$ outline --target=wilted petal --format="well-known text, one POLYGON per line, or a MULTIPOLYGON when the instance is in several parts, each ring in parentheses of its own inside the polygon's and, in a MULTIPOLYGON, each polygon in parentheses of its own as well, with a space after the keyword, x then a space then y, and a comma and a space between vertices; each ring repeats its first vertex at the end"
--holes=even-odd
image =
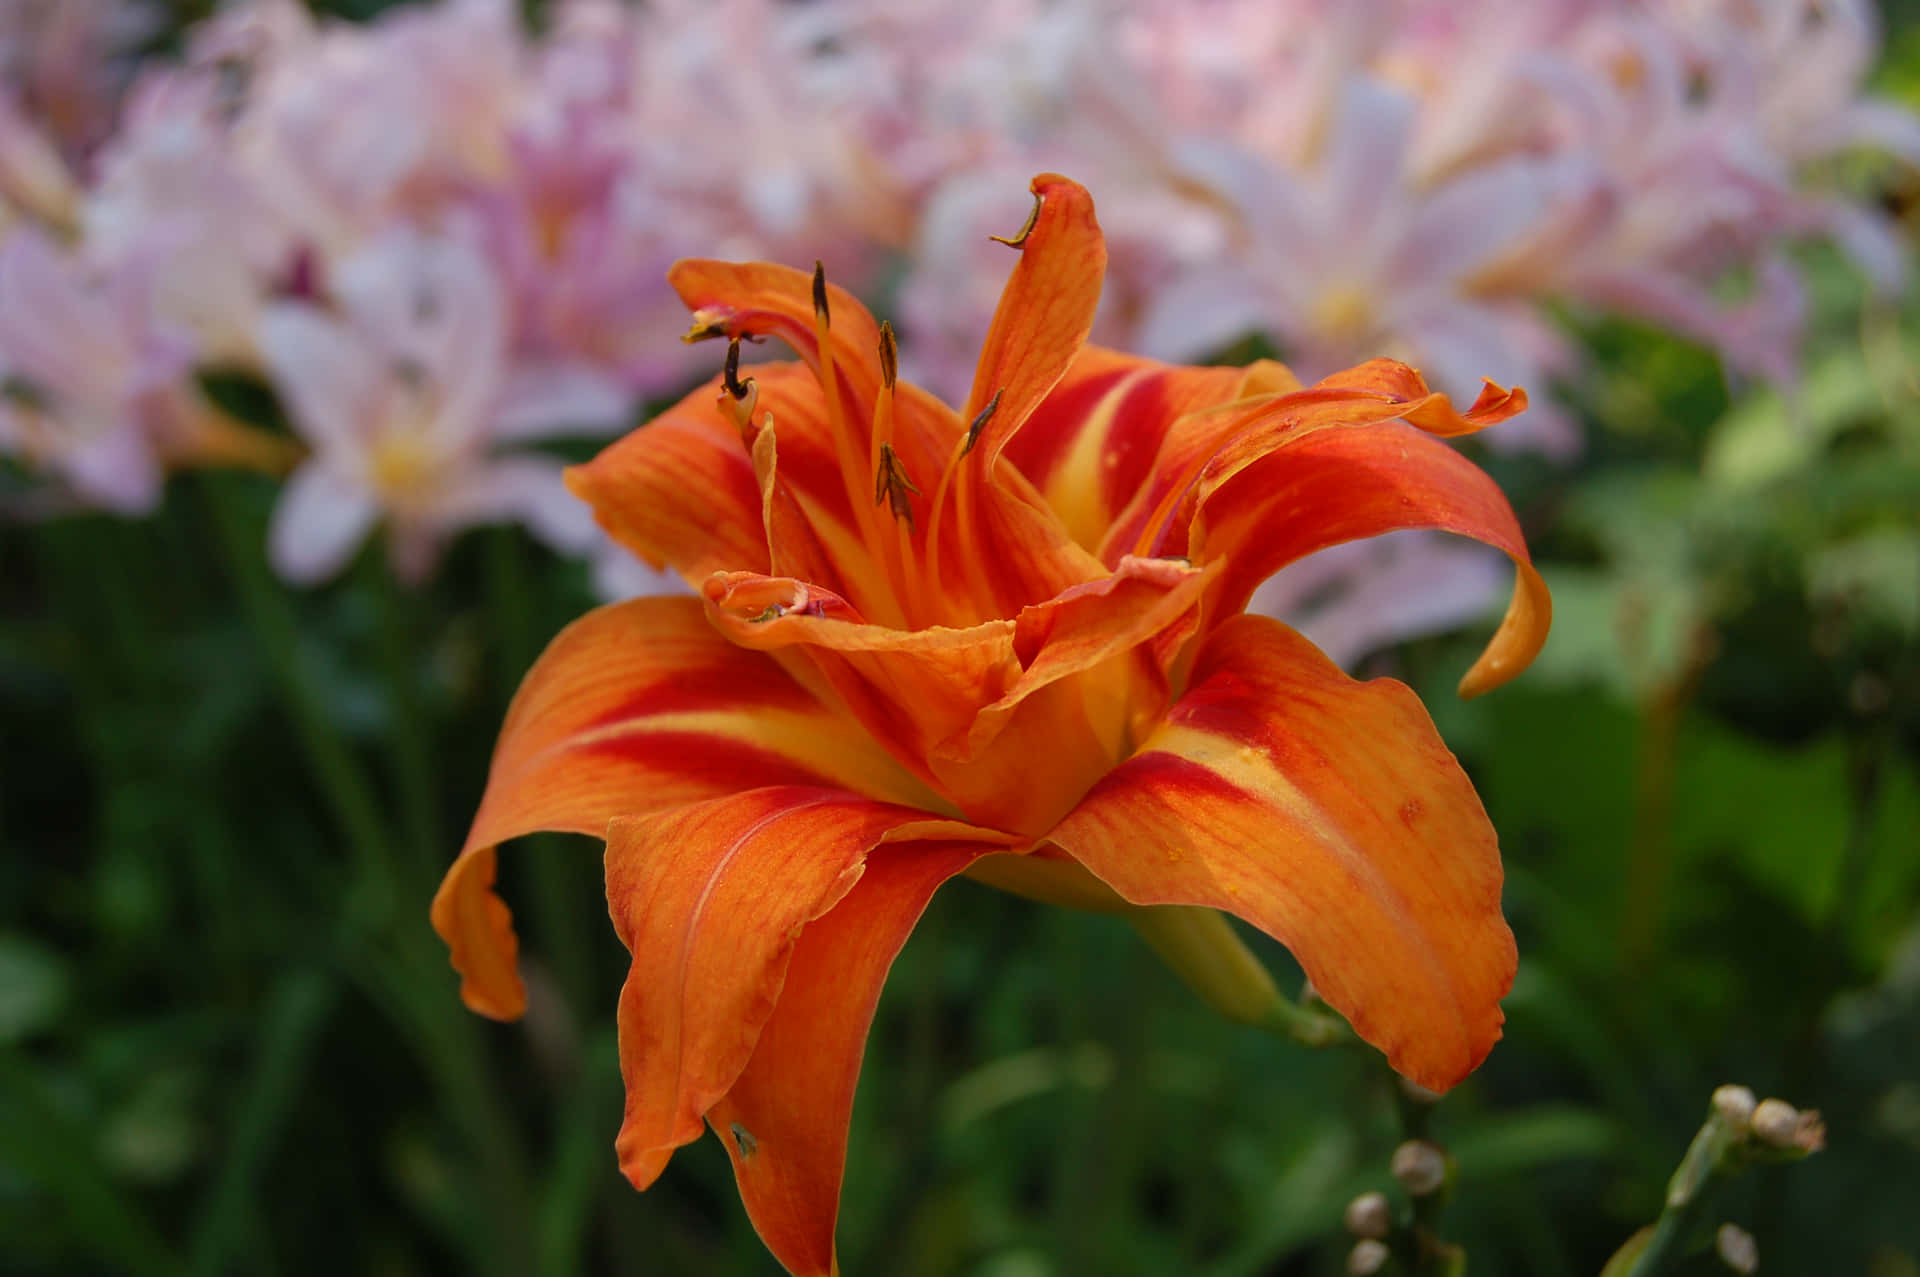
POLYGON ((1096 786, 1049 838, 1132 903, 1211 906, 1243 918, 1289 946, 1318 991, 1405 1075, 1435 1090, 1449 1088, 1477 1066, 1497 1039, 1503 1018, 1498 1005, 1515 975, 1515 944, 1500 914, 1501 872, 1494 833, 1471 787, 1411 691, 1389 680, 1354 683, 1294 631, 1263 617, 1235 617, 1212 634, 1195 667, 1191 687, 1137 754, 1096 786))

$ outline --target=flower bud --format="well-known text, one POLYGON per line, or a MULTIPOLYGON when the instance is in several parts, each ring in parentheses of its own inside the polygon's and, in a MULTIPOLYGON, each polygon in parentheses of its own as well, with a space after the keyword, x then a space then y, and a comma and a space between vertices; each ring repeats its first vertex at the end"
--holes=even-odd
POLYGON ((1413 1198, 1425 1197, 1437 1191, 1444 1185, 1447 1175, 1446 1155, 1439 1146, 1425 1140, 1410 1140, 1401 1144, 1393 1153, 1390 1167, 1392 1176, 1413 1198))
POLYGON ((1351 1201, 1346 1208, 1344 1218, 1346 1227, 1351 1234, 1362 1239, 1382 1239, 1391 1229, 1391 1207, 1385 1195, 1376 1191, 1362 1194, 1351 1201))
POLYGON ((1369 1277, 1382 1271, 1391 1258, 1391 1251, 1383 1242, 1371 1239, 1358 1241, 1349 1254, 1347 1264, 1347 1272, 1353 1277, 1369 1277))
POLYGON ((1744 1275, 1751 1275, 1756 1271, 1758 1262, 1757 1243, 1751 1234, 1731 1223, 1723 1223, 1715 1234, 1715 1246, 1720 1259, 1734 1272, 1744 1275))
POLYGON ((1756 1099, 1753 1092, 1745 1086, 1728 1084, 1720 1086, 1712 1093, 1711 1102, 1713 1109, 1730 1128, 1737 1132, 1744 1130, 1753 1118, 1756 1106, 1756 1099))
POLYGON ((1796 1110, 1791 1104, 1776 1098, 1767 1098, 1757 1105, 1750 1121, 1751 1130, 1761 1141, 1775 1149, 1805 1153, 1817 1151, 1824 1146, 1824 1128, 1817 1112, 1796 1110))
POLYGON ((1790 1142, 1799 1122, 1799 1113, 1787 1102, 1774 1098, 1770 1098, 1757 1104, 1750 1118, 1752 1131, 1766 1142, 1783 1148, 1790 1142))

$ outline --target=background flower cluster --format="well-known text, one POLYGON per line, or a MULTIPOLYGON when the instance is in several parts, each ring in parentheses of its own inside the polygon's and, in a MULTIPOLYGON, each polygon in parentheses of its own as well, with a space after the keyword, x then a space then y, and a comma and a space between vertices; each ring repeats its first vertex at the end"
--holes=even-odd
MULTIPOLYGON (((710 361, 680 347, 664 267, 684 254, 826 262, 836 280, 893 297, 909 372, 950 395, 962 388, 1011 257, 987 238, 1017 226, 1032 171, 1069 171, 1096 191, 1116 261, 1096 340, 1183 362, 1249 342, 1272 346, 1309 379, 1382 352, 1414 362, 1438 387, 1469 398, 1483 377, 1534 389, 1536 408, 1490 444, 1571 457, 1581 433, 1555 392, 1577 385, 1583 353, 1562 315, 1629 315, 1709 346, 1731 376, 1794 385, 1807 298, 1789 251, 1810 238, 1836 241, 1876 290, 1899 289, 1905 264, 1886 214, 1847 194, 1841 157, 1861 150, 1920 164, 1920 116, 1862 92, 1878 33, 1865 2, 1488 3, 1476 5, 998 0, 979 5, 565 0, 532 29, 508 0, 397 7, 367 25, 315 19, 291 0, 228 5, 149 57, 161 13, 134 0, 12 4, 0 45, 10 87, 1 101, 0 446, 46 483, 14 508, 88 503, 135 515, 155 507, 166 468, 218 461, 293 468, 271 534, 275 567, 296 583, 333 576, 377 524, 403 577, 422 579, 450 535, 468 525, 517 519, 563 552, 599 555, 608 593, 655 584, 604 548, 539 442, 615 431, 710 361), (302 447, 277 450, 231 426, 196 382, 209 371, 261 377, 275 389, 302 447)), ((1320 609, 1319 636, 1342 655, 1484 609, 1499 570, 1478 553, 1416 537, 1345 552, 1319 571, 1351 592, 1361 574, 1427 583, 1320 609)), ((1301 573, 1268 593, 1267 606, 1300 617, 1316 592, 1301 573)))

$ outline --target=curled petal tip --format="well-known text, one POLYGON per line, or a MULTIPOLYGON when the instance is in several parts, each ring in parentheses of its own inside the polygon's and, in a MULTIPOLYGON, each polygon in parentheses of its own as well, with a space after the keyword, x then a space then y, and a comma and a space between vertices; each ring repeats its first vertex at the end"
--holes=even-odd
POLYGON ((1523 672, 1534 660, 1545 643, 1552 621, 1552 599, 1545 581, 1530 563, 1516 560, 1517 574, 1513 595, 1501 626, 1480 657, 1461 679, 1456 692, 1464 699, 1471 699, 1501 686, 1523 672))

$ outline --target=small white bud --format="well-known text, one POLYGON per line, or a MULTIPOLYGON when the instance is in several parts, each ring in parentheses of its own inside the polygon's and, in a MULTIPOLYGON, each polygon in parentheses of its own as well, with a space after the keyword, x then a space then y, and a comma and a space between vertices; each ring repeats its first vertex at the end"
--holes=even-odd
POLYGON ((1396 1181, 1413 1197, 1425 1197, 1439 1190, 1445 1182, 1447 1172, 1445 1152, 1433 1143, 1422 1140, 1410 1140, 1401 1144, 1392 1155, 1390 1170, 1396 1181))
POLYGON ((1758 1103, 1750 1117, 1751 1128, 1758 1137, 1770 1145, 1781 1148, 1791 1147, 1800 1126, 1800 1114, 1791 1104, 1776 1098, 1769 1098, 1758 1103))
POLYGON ((1391 1250, 1381 1241, 1369 1239, 1360 1241, 1352 1248, 1347 1260, 1347 1272, 1353 1277, 1369 1277, 1380 1272, 1391 1258, 1391 1250))
POLYGON ((1347 1230, 1356 1237, 1364 1239, 1382 1239, 1391 1229, 1391 1205, 1383 1193, 1375 1191, 1362 1194, 1351 1201, 1345 1209, 1344 1219, 1347 1230))
POLYGON ((1718 1087, 1713 1093, 1711 1099, 1712 1107, 1725 1123, 1736 1131, 1745 1130, 1753 1117, 1756 1106, 1756 1097, 1748 1087, 1730 1084, 1718 1087))
POLYGON ((1751 1234, 1731 1223, 1723 1223, 1717 1231, 1715 1241, 1717 1253, 1727 1267, 1745 1277, 1755 1272, 1758 1264, 1757 1243, 1751 1234))

